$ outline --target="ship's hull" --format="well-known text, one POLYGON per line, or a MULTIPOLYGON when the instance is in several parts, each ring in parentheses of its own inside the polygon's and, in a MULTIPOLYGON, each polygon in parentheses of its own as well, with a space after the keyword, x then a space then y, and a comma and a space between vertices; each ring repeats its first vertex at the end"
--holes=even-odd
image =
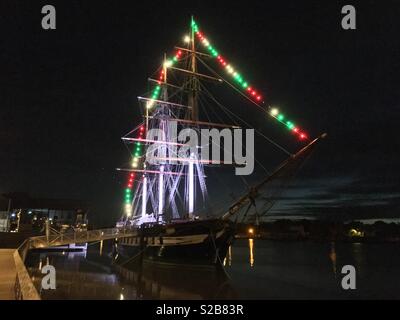
POLYGON ((144 226, 137 230, 136 236, 119 239, 117 246, 117 252, 124 258, 130 259, 151 261, 157 263, 164 263, 194 265, 212 265, 216 266, 221 264, 225 258, 229 247, 232 243, 234 239, 234 229, 232 223, 218 219, 211 220, 203 220, 173 223, 165 225, 144 226))

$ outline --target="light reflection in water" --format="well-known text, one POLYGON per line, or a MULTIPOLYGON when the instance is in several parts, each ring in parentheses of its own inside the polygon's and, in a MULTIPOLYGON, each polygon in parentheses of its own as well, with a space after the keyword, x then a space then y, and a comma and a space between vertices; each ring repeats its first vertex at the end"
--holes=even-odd
POLYGON ((231 266, 232 264, 232 246, 229 246, 228 248, 228 252, 226 257, 224 258, 223 265, 226 266, 226 265, 231 266))
POLYGON ((337 257, 336 253, 335 242, 332 242, 331 244, 331 248, 329 256, 332 263, 333 272, 336 276, 337 270, 337 257))
POLYGON ((102 256, 103 250, 103 240, 101 240, 100 243, 100 250, 99 255, 102 256))
POLYGON ((254 265, 254 249, 253 251, 254 244, 254 240, 251 238, 249 238, 249 243, 250 259, 250 266, 253 267, 254 265))

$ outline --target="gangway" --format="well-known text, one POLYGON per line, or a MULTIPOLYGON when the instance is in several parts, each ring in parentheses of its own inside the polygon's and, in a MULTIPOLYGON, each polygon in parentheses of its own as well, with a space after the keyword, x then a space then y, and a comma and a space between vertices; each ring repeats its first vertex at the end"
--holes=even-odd
POLYGON ((38 236, 29 238, 29 249, 46 248, 66 245, 101 241, 104 240, 116 239, 120 238, 136 236, 137 235, 137 231, 133 229, 111 228, 101 229, 83 231, 66 232, 64 233, 48 234, 44 236, 38 236))

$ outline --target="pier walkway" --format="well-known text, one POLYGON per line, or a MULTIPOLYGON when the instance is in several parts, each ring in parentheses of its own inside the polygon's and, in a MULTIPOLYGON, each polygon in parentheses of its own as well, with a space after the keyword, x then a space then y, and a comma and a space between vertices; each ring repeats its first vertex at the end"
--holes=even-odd
POLYGON ((33 237, 29 238, 29 248, 32 249, 41 248, 45 248, 57 246, 61 246, 71 244, 94 242, 105 240, 116 239, 126 237, 136 236, 138 231, 129 229, 107 228, 109 229, 101 229, 85 231, 80 231, 67 233, 63 233, 51 234, 44 236, 33 237))
POLYGON ((33 284, 28 272, 24 264, 25 257, 29 249, 48 248, 58 246, 91 242, 135 236, 137 235, 137 230, 110 228, 104 229, 84 231, 80 231, 68 233, 52 233, 48 232, 47 236, 30 237, 17 249, 0 249, 0 300, 12 300, 16 299, 33 300, 39 300, 40 296, 33 284))
POLYGON ((0 300, 11 300, 15 299, 15 293, 14 289, 16 278, 16 266, 14 260, 14 256, 15 249, 0 249, 0 271, 1 269, 0 276, 0 300))

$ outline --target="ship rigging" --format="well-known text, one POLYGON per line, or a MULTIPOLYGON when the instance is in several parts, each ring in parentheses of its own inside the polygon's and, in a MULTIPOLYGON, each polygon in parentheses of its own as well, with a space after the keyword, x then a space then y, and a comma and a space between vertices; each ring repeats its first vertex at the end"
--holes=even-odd
MULTIPOLYGON (((143 121, 135 128, 122 138, 132 156, 131 168, 122 168, 118 170, 129 172, 128 181, 125 191, 125 204, 124 213, 117 226, 125 228, 136 228, 141 231, 136 238, 126 239, 123 245, 129 249, 151 247, 148 256, 152 258, 178 258, 188 255, 211 264, 223 260, 227 250, 234 237, 234 225, 231 220, 238 221, 240 214, 243 219, 258 219, 270 210, 278 195, 308 157, 324 135, 311 140, 303 130, 285 117, 277 108, 270 107, 259 90, 249 83, 224 56, 215 49, 192 17, 189 34, 184 39, 187 47, 175 47, 175 55, 169 59, 164 55, 163 64, 157 72, 159 77, 149 77, 149 84, 154 86, 150 96, 137 98, 142 111, 143 121), (235 197, 231 205, 227 205, 216 215, 209 203, 205 169, 209 167, 239 166, 247 166, 248 161, 227 159, 233 148, 229 144, 229 136, 225 135, 217 142, 206 138, 204 143, 190 143, 190 135, 186 132, 194 132, 201 137, 205 128, 213 130, 221 129, 226 133, 232 131, 252 128, 249 122, 222 103, 214 94, 214 88, 228 87, 239 94, 265 114, 276 120, 289 130, 304 146, 294 154, 257 129, 256 134, 264 140, 263 147, 267 142, 284 154, 288 158, 269 174, 263 163, 251 155, 253 159, 264 171, 264 178, 258 183, 251 186, 247 185, 247 191, 240 197, 235 197), (224 150, 224 159, 204 160, 200 155, 208 147, 212 148, 213 154, 224 150), (216 71, 210 66, 215 59, 224 72, 216 71), (216 113, 218 108, 223 115, 216 113), (184 139, 180 139, 182 131, 184 139)), ((249 146, 240 141, 238 149, 246 154, 249 150, 249 146)))

